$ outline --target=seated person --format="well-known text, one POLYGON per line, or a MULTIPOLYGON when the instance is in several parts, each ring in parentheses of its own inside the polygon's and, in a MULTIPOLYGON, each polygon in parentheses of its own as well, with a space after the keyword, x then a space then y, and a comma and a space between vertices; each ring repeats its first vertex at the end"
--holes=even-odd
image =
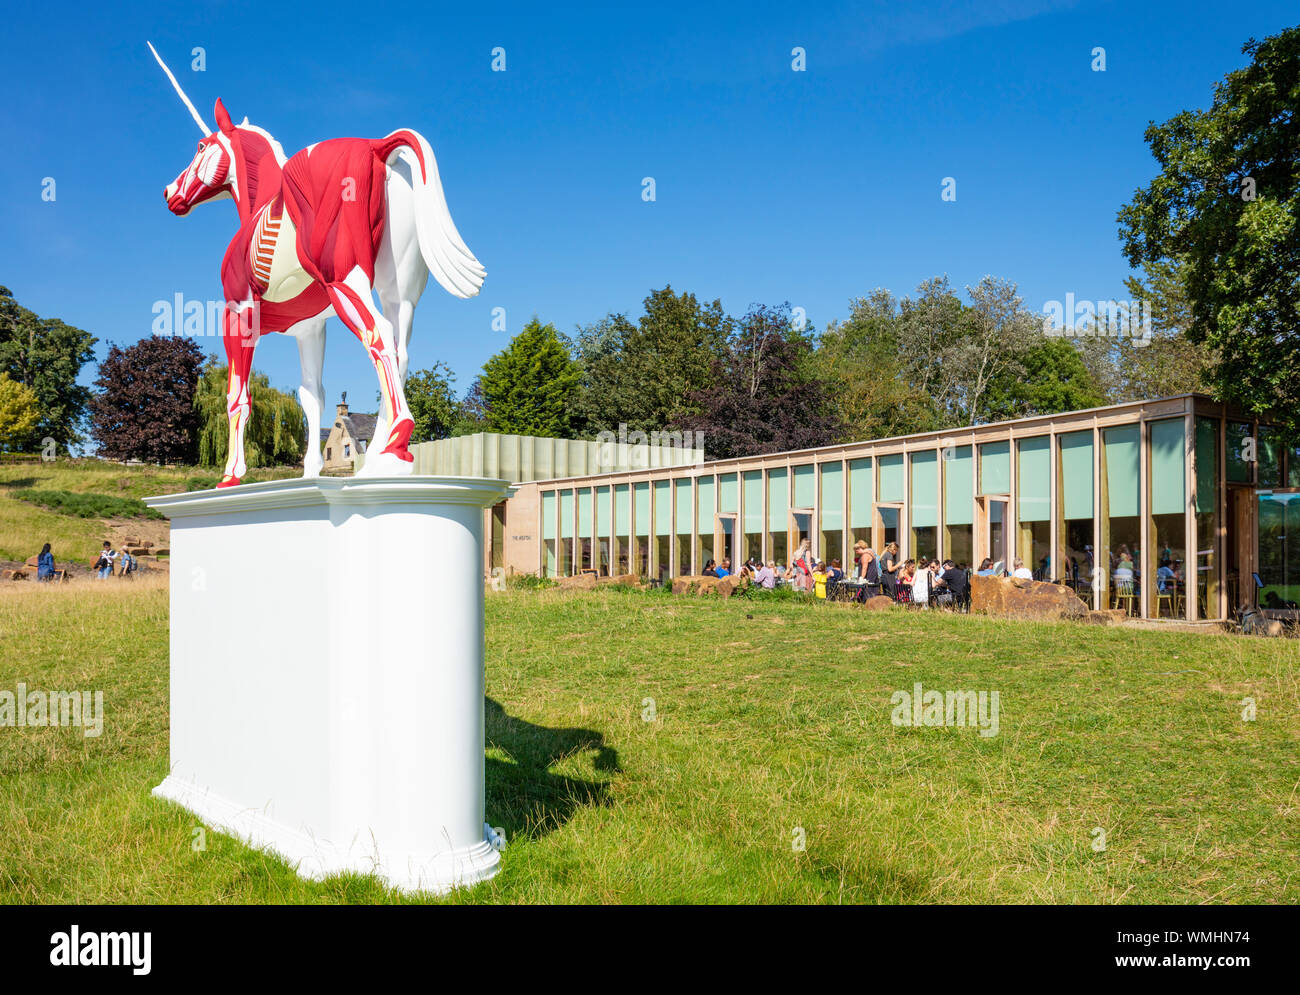
POLYGON ((55 571, 55 565, 50 543, 45 543, 38 557, 37 566, 37 582, 47 582, 53 579, 55 571))
POLYGON ((952 560, 945 560, 938 578, 942 590, 949 592, 957 604, 964 604, 968 599, 969 593, 967 573, 955 566, 952 560))
POLYGON ((1172 593, 1174 589, 1177 576, 1169 560, 1165 560, 1161 562, 1156 575, 1157 587, 1158 593, 1172 593))
POLYGON ((985 557, 982 561, 979 568, 976 572, 977 576, 994 576, 994 564, 990 557, 985 557))
POLYGON ((1019 558, 1015 558, 1013 566, 1012 577, 1022 579, 1033 580, 1033 572, 1025 566, 1023 560, 1019 558))
POLYGON ((714 577, 718 576, 714 560, 711 558, 707 560, 701 575, 706 576, 714 577))
POLYGON ((770 561, 765 565, 760 565, 754 575, 754 582, 763 589, 770 590, 774 589, 776 585, 776 579, 775 566, 774 562, 770 561))
POLYGON ((730 576, 730 560, 725 557, 721 564, 715 567, 715 576, 720 577, 730 576))

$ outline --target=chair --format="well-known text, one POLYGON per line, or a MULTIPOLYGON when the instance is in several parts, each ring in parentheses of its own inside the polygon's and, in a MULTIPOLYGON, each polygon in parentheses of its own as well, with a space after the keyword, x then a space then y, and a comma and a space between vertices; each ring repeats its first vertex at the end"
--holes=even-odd
POLYGON ((1171 585, 1167 585, 1166 590, 1162 591, 1157 590, 1156 599, 1156 617, 1164 617, 1164 608, 1168 606, 1170 617, 1177 617, 1178 612, 1176 607, 1177 597, 1171 585))
POLYGON ((1118 608, 1122 606, 1129 615, 1135 614, 1136 602, 1136 595, 1133 580, 1128 578, 1116 578, 1114 582, 1113 602, 1112 607, 1118 608))

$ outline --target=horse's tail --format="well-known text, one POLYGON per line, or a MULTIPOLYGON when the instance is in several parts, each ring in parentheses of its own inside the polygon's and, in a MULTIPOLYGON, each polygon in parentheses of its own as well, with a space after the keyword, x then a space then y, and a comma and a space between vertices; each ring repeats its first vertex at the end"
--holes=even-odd
POLYGON ((436 161, 429 143, 419 133, 403 128, 373 143, 376 155, 389 165, 397 158, 404 158, 410 169, 415 202, 416 226, 421 254, 430 273, 450 294, 469 299, 479 293, 487 272, 469 249, 460 235, 451 217, 442 187, 436 161))

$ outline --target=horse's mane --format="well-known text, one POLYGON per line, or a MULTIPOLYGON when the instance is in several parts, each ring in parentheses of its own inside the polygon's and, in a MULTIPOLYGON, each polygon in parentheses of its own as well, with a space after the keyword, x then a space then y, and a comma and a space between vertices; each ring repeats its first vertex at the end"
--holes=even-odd
POLYGON ((266 199, 263 184, 268 180, 278 180, 285 158, 283 150, 279 143, 265 130, 245 122, 237 127, 243 162, 238 164, 237 169, 250 212, 266 199))

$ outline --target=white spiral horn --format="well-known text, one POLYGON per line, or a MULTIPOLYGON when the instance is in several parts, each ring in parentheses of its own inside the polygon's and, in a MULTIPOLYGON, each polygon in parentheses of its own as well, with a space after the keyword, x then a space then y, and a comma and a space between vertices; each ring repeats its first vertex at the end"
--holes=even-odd
POLYGON ((145 42, 159 65, 167 76, 180 98, 183 102, 204 136, 212 133, 201 117, 192 103, 180 86, 176 78, 149 41, 145 42))

